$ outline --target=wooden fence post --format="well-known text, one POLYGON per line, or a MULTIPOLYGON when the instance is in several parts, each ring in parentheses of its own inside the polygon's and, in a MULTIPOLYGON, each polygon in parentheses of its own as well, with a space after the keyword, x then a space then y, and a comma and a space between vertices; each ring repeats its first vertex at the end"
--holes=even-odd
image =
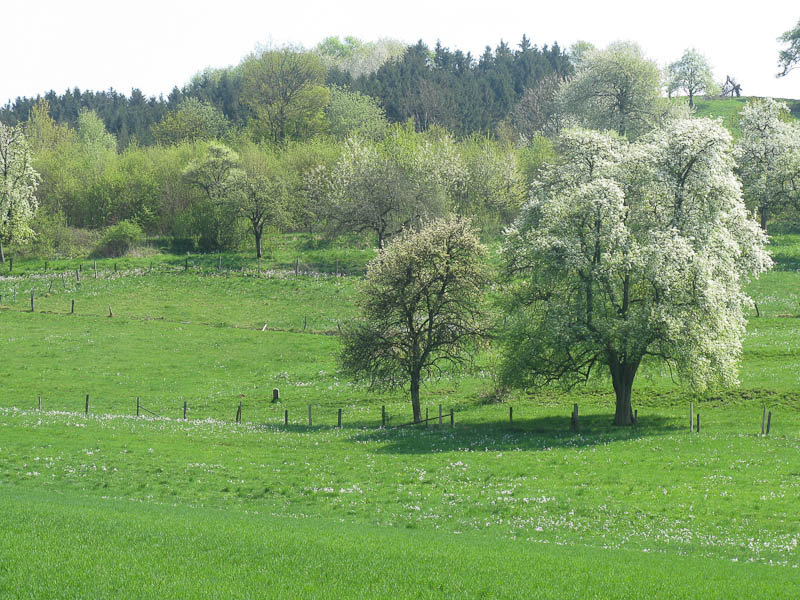
POLYGON ((340 428, 342 427, 342 409, 340 408, 339 407, 338 412, 337 427, 340 428))
POLYGON ((42 398, 40 394, 38 397, 38 410, 41 411, 42 409, 42 398))
POLYGON ((440 427, 443 423, 442 416, 442 406, 440 403, 439 408, 439 423, 440 427))
POLYGON ((699 433, 700 433, 701 428, 700 425, 700 416, 699 411, 696 416, 696 432, 699 433))
POLYGON ((454 409, 451 408, 450 411, 450 424, 451 428, 454 428, 454 409))
POLYGON ((80 282, 80 271, 78 270, 75 271, 76 276, 76 280, 79 284, 80 282))
POLYGON ((511 426, 513 426, 513 406, 509 406, 509 421, 511 426))
POLYGON ((97 263, 95 259, 94 264, 94 278, 97 279, 98 277, 97 267, 97 263))
POLYGON ((578 406, 576 402, 573 407, 573 410, 571 418, 571 428, 575 431, 579 431, 578 406))
POLYGON ((766 405, 765 406, 764 404, 762 413, 761 434, 762 438, 765 434, 765 428, 766 414, 767 410, 766 409, 766 405))
POLYGON ((429 410, 426 406, 426 412, 425 423, 426 427, 428 426, 429 416, 429 410))
POLYGON ((636 426, 637 426, 638 422, 638 409, 636 409, 635 411, 634 409, 634 414, 633 425, 636 426))
MULTIPOLYGON (((280 399, 280 393, 278 388, 274 388, 273 391, 273 395, 272 402, 278 402, 280 399)), ((266 324, 265 327, 266 329, 266 324)))
POLYGON ((767 419, 766 434, 769 435, 771 423, 771 411, 769 411, 767 419))
POLYGON ((381 412, 381 419, 382 427, 385 428, 386 424, 386 418, 385 405, 382 405, 381 412))
POLYGON ((35 304, 34 295, 34 291, 32 288, 31 293, 31 312, 35 312, 35 304))
POLYGON ((141 398, 137 397, 136 402, 136 416, 139 417, 140 415, 140 399, 141 398))
POLYGON ((85 415, 88 416, 89 410, 89 394, 86 395, 85 406, 85 415))
POLYGON ((184 401, 183 406, 183 419, 186 420, 187 418, 187 401, 184 401))
POLYGON ((284 424, 287 425, 289 424, 288 417, 288 409, 285 410, 284 419, 284 424))
POLYGON ((13 257, 9 257, 9 273, 13 272, 13 257))
POLYGON ((70 314, 74 314, 75 301, 76 300, 72 299, 71 304, 71 310, 70 314))
POLYGON ((694 419, 693 402, 690 402, 690 413, 689 426, 690 432, 692 431, 694 423, 694 419))
POLYGON ((308 426, 311 427, 312 425, 312 407, 310 404, 308 407, 308 426))

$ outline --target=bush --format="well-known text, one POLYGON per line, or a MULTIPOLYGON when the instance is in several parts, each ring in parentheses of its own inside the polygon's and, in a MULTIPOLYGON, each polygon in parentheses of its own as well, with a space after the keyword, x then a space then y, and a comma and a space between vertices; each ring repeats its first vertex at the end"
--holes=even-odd
POLYGON ((143 238, 144 234, 140 226, 132 221, 124 220, 115 225, 108 227, 104 233, 100 243, 92 255, 100 257, 118 257, 123 256, 132 250, 143 238))
POLYGON ((80 228, 70 227, 63 213, 50 214, 43 210, 38 210, 31 224, 35 234, 31 242, 25 245, 15 245, 13 249, 17 255, 24 256, 46 258, 70 258, 78 256, 86 256, 99 242, 100 236, 99 232, 80 228))

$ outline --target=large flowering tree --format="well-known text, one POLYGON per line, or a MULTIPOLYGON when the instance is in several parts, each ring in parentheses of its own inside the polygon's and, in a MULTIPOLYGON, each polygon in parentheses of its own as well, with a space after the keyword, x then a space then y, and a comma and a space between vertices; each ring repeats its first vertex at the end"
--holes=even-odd
POLYGON ((40 178, 32 165, 32 156, 21 126, 11 127, 0 124, 0 262, 4 262, 3 246, 13 242, 22 242, 31 237, 33 233, 29 224, 38 205, 35 194, 40 178))
POLYGON ((677 120, 632 144, 613 134, 579 130, 566 133, 561 140, 561 162, 553 166, 534 187, 533 196, 507 237, 504 251, 506 271, 510 279, 507 297, 510 316, 506 330, 503 377, 507 383, 536 386, 556 381, 569 385, 584 380, 601 367, 608 369, 616 396, 615 424, 632 424, 631 388, 638 369, 646 360, 660 360, 700 388, 714 383, 735 384, 745 325, 744 309, 750 301, 743 291, 744 282, 769 268, 771 262, 764 248, 766 236, 746 211, 733 169, 730 135, 711 119, 677 120))

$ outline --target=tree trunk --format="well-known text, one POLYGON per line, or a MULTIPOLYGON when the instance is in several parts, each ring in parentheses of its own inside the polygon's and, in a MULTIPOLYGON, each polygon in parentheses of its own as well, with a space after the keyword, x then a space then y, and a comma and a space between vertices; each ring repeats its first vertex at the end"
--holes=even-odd
POLYGON ((262 258, 262 231, 258 230, 259 229, 254 228, 255 244, 256 244, 257 258, 262 258))
POLYGON ((3 248, 2 241, 0 241, 0 263, 4 264, 5 262, 5 258, 3 248))
POLYGON ((624 363, 610 366, 613 385, 616 397, 616 408, 614 422, 615 425, 633 425, 633 413, 631 399, 632 386, 635 375, 638 368, 638 364, 630 364, 624 363))
POLYGON ((762 230, 766 232, 767 228, 767 224, 768 212, 766 206, 761 206, 759 211, 760 215, 760 223, 762 230))
POLYGON ((415 373, 411 375, 411 396, 413 415, 413 422, 417 423, 421 422, 420 394, 420 380, 421 378, 420 373, 415 373))

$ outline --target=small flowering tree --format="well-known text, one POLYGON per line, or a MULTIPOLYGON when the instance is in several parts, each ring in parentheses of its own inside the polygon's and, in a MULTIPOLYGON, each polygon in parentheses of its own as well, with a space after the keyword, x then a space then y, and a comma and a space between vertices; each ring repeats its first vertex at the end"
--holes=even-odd
POLYGON ((601 366, 608 369, 616 396, 615 425, 630 425, 633 420, 631 396, 634 378, 643 361, 665 361, 674 371, 697 386, 735 383, 745 325, 744 308, 751 302, 742 289, 746 281, 769 268, 771 262, 764 249, 765 235, 747 213, 733 169, 730 135, 717 123, 706 119, 677 120, 632 144, 605 132, 571 131, 562 138, 562 159, 534 187, 533 196, 507 237, 504 250, 506 272, 510 281, 507 295, 510 318, 505 334, 503 380, 533 387, 557 381, 569 385, 585 380, 601 366))
POLYGON ((414 423, 421 420, 420 387, 423 377, 441 372, 444 365, 457 366, 469 361, 476 344, 488 333, 480 300, 487 282, 485 251, 468 221, 456 216, 430 222, 417 232, 406 230, 390 242, 368 266, 367 276, 358 299, 362 317, 343 330, 340 360, 344 371, 358 380, 368 380, 373 387, 391 388, 409 385, 414 423))
POLYGON ((677 91, 684 90, 689 98, 689 106, 694 108, 694 97, 699 94, 711 94, 716 88, 711 67, 706 58, 694 48, 685 50, 680 59, 668 65, 665 74, 668 92, 670 96, 677 91))
POLYGON ((38 205, 35 194, 40 178, 32 165, 32 156, 21 126, 10 127, 0 123, 0 262, 5 262, 3 246, 13 242, 22 242, 34 235, 29 225, 38 205))

